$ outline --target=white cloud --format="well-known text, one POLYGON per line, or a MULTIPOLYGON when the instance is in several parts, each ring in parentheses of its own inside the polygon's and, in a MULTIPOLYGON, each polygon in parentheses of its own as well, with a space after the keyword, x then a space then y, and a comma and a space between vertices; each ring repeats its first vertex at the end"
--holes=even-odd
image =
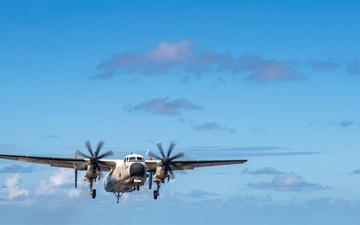
POLYGON ((178 62, 182 62, 189 58, 191 56, 191 52, 192 42, 188 39, 175 43, 171 43, 163 41, 159 43, 159 44, 156 48, 152 49, 147 53, 144 54, 145 57, 147 61, 159 61, 178 62))
POLYGON ((311 183, 307 182, 300 176, 294 173, 284 173, 282 174, 278 174, 274 175, 273 180, 269 182, 249 183, 248 186, 257 189, 272 189, 276 191, 287 192, 301 192, 308 191, 321 190, 325 190, 330 189, 329 187, 325 187, 319 184, 311 183))
MULTIPOLYGON (((44 179, 40 180, 40 182, 36 191, 36 195, 41 196, 47 196, 52 195, 58 193, 60 189, 63 189, 65 185, 73 184, 74 182, 74 170, 70 169, 62 168, 58 168, 60 169, 56 169, 48 179, 44 179)), ((69 197, 76 197, 81 195, 81 189, 79 188, 77 189, 71 189, 66 191, 69 197)))
POLYGON ((15 198, 22 196, 28 196, 30 192, 23 188, 18 187, 18 183, 21 177, 20 174, 12 174, 9 176, 4 178, 4 186, 1 190, 0 192, 2 197, 6 198, 7 199, 12 200, 15 198))

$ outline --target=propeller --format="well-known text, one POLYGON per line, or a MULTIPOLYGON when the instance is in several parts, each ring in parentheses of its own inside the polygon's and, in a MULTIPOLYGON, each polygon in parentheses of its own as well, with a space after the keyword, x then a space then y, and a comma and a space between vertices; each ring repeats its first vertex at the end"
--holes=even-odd
POLYGON ((162 157, 162 158, 150 151, 147 152, 148 155, 157 159, 161 160, 162 167, 164 171, 166 171, 170 172, 171 178, 171 179, 175 179, 175 176, 173 172, 172 171, 171 167, 175 167, 175 168, 179 167, 177 165, 173 163, 173 159, 174 160, 178 158, 184 157, 184 153, 179 153, 173 156, 171 156, 171 154, 176 144, 173 142, 170 143, 166 156, 164 153, 161 142, 158 142, 157 145, 158 148, 162 157))
POLYGON ((86 146, 90 154, 91 155, 87 155, 78 150, 76 151, 76 155, 83 156, 81 157, 88 158, 90 161, 90 165, 91 163, 92 168, 96 168, 100 173, 101 175, 100 165, 102 164, 99 160, 105 157, 113 155, 113 151, 108 151, 100 155, 99 154, 101 149, 104 144, 103 140, 99 142, 95 151, 94 153, 93 151, 89 141, 87 141, 86 143, 85 141, 85 146, 86 146))

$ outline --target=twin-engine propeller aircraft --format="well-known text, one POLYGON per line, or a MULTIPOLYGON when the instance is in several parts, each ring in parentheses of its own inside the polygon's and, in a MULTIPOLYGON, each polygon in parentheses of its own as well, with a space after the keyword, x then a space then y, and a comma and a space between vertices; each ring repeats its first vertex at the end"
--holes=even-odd
POLYGON ((0 158, 14 160, 44 164, 48 164, 51 166, 75 169, 75 189, 77 186, 77 174, 78 170, 87 171, 83 179, 89 182, 90 192, 91 197, 96 198, 96 189, 93 189, 93 183, 103 177, 104 189, 108 192, 114 192, 118 203, 121 196, 126 192, 131 192, 137 190, 145 184, 147 177, 149 177, 149 189, 152 189, 153 180, 157 186, 153 193, 155 201, 159 196, 160 184, 168 180, 176 178, 173 171, 178 170, 190 170, 199 167, 217 166, 221 165, 240 164, 247 162, 247 160, 175 160, 179 158, 184 157, 184 153, 180 153, 170 156, 176 144, 171 143, 165 156, 161 143, 156 143, 161 155, 160 157, 148 150, 147 154, 151 159, 145 160, 143 156, 138 154, 132 153, 121 160, 102 159, 113 154, 112 150, 99 155, 104 142, 99 142, 94 153, 88 140, 85 144, 90 154, 91 155, 87 155, 77 150, 74 158, 45 157, 37 156, 11 155, 0 154, 0 158), (107 175, 103 176, 102 171, 108 171, 107 175), (82 159, 76 157, 82 155, 82 159))

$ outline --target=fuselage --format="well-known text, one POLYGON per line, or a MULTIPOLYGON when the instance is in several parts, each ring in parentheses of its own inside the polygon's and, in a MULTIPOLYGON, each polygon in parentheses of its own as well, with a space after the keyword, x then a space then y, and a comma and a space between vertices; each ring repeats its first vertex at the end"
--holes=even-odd
POLYGON ((146 169, 146 164, 143 156, 137 154, 131 153, 133 154, 128 155, 122 160, 117 160, 115 169, 111 170, 104 178, 103 183, 104 181, 104 189, 108 192, 131 192, 135 190, 139 190, 139 186, 143 186, 146 181, 147 176, 146 169))

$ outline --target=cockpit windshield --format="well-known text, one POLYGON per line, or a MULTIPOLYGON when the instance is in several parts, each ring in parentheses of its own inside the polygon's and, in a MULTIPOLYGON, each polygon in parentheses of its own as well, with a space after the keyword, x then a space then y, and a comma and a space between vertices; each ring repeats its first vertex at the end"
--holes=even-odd
POLYGON ((138 161, 142 162, 143 161, 143 157, 139 156, 128 156, 127 158, 126 156, 126 161, 129 162, 140 162, 138 161))

